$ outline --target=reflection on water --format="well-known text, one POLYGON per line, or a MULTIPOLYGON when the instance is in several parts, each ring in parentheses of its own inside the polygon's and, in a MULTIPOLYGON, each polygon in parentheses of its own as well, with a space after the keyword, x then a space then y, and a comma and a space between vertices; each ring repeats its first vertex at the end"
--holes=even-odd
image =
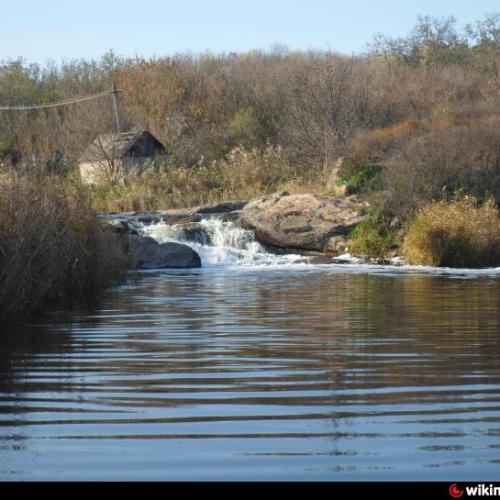
POLYGON ((49 323, 2 334, 0 348, 0 479, 274 479, 380 480, 399 479, 487 480, 498 476, 500 465, 500 281, 491 278, 463 279, 418 275, 377 276, 368 274, 345 274, 312 267, 305 269, 262 270, 219 268, 177 272, 147 273, 131 279, 127 285, 107 292, 97 310, 54 314, 49 323))

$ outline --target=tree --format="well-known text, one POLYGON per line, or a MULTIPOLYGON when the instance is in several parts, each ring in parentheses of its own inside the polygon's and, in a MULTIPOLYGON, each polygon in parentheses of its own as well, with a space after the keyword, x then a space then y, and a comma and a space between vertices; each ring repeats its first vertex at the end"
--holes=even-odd
POLYGON ((429 16, 419 16, 416 25, 407 37, 392 38, 379 34, 375 35, 373 42, 369 45, 369 49, 372 54, 385 57, 395 56, 407 64, 414 67, 425 66, 434 66, 440 64, 457 64, 466 62, 469 53, 468 48, 468 42, 465 34, 456 29, 456 20, 453 16, 442 18, 433 18, 429 16))

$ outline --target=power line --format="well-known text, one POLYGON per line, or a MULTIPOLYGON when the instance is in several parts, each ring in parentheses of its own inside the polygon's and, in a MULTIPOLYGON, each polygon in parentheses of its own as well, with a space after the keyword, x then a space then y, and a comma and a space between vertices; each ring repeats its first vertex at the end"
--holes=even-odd
POLYGON ((53 103, 37 105, 29 106, 25 105, 13 106, 0 106, 0 111, 9 111, 32 110, 43 109, 59 107, 65 106, 95 99, 101 98, 105 96, 109 96, 110 91, 106 91, 95 95, 79 98, 68 99, 66 100, 53 103))

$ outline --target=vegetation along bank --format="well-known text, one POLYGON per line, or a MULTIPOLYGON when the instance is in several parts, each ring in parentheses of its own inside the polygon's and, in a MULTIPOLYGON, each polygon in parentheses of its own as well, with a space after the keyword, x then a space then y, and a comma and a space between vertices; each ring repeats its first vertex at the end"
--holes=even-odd
POLYGON ((212 204, 229 200, 250 200, 281 192, 348 200, 361 208, 360 221, 346 227, 349 252, 383 259, 402 252, 409 263, 476 267, 500 265, 498 246, 498 206, 500 196, 500 14, 494 14, 460 30, 453 19, 421 18, 408 36, 396 40, 377 35, 364 54, 346 56, 328 51, 297 52, 281 48, 266 52, 194 56, 182 54, 158 59, 122 58, 110 52, 99 61, 78 60, 45 67, 19 60, 0 62, 0 103, 5 107, 21 104, 33 105, 104 93, 114 86, 119 90, 121 131, 148 130, 160 144, 153 160, 123 175, 112 157, 106 160, 100 183, 82 185, 77 167, 87 148, 99 137, 116 130, 116 114, 110 96, 55 108, 0 111, 0 317, 11 318, 36 309, 57 297, 99 287, 115 279, 130 263, 118 236, 97 223, 97 212, 157 210, 212 204))

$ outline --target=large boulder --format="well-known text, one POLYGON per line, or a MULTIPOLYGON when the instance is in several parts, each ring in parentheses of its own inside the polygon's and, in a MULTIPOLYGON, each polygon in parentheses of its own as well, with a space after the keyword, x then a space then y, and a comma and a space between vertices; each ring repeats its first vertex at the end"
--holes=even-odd
POLYGON ((128 240, 128 249, 130 257, 137 267, 143 269, 191 268, 197 268, 201 267, 201 261, 199 256, 191 247, 179 243, 171 242, 161 244, 149 237, 131 234, 128 240))
POLYGON ((254 231, 257 238, 261 243, 278 247, 309 250, 315 250, 334 253, 341 250, 333 250, 340 245, 330 245, 345 237, 364 218, 359 211, 359 205, 349 198, 334 198, 308 194, 291 195, 287 193, 282 193, 251 201, 244 207, 240 221, 243 226, 254 231))

